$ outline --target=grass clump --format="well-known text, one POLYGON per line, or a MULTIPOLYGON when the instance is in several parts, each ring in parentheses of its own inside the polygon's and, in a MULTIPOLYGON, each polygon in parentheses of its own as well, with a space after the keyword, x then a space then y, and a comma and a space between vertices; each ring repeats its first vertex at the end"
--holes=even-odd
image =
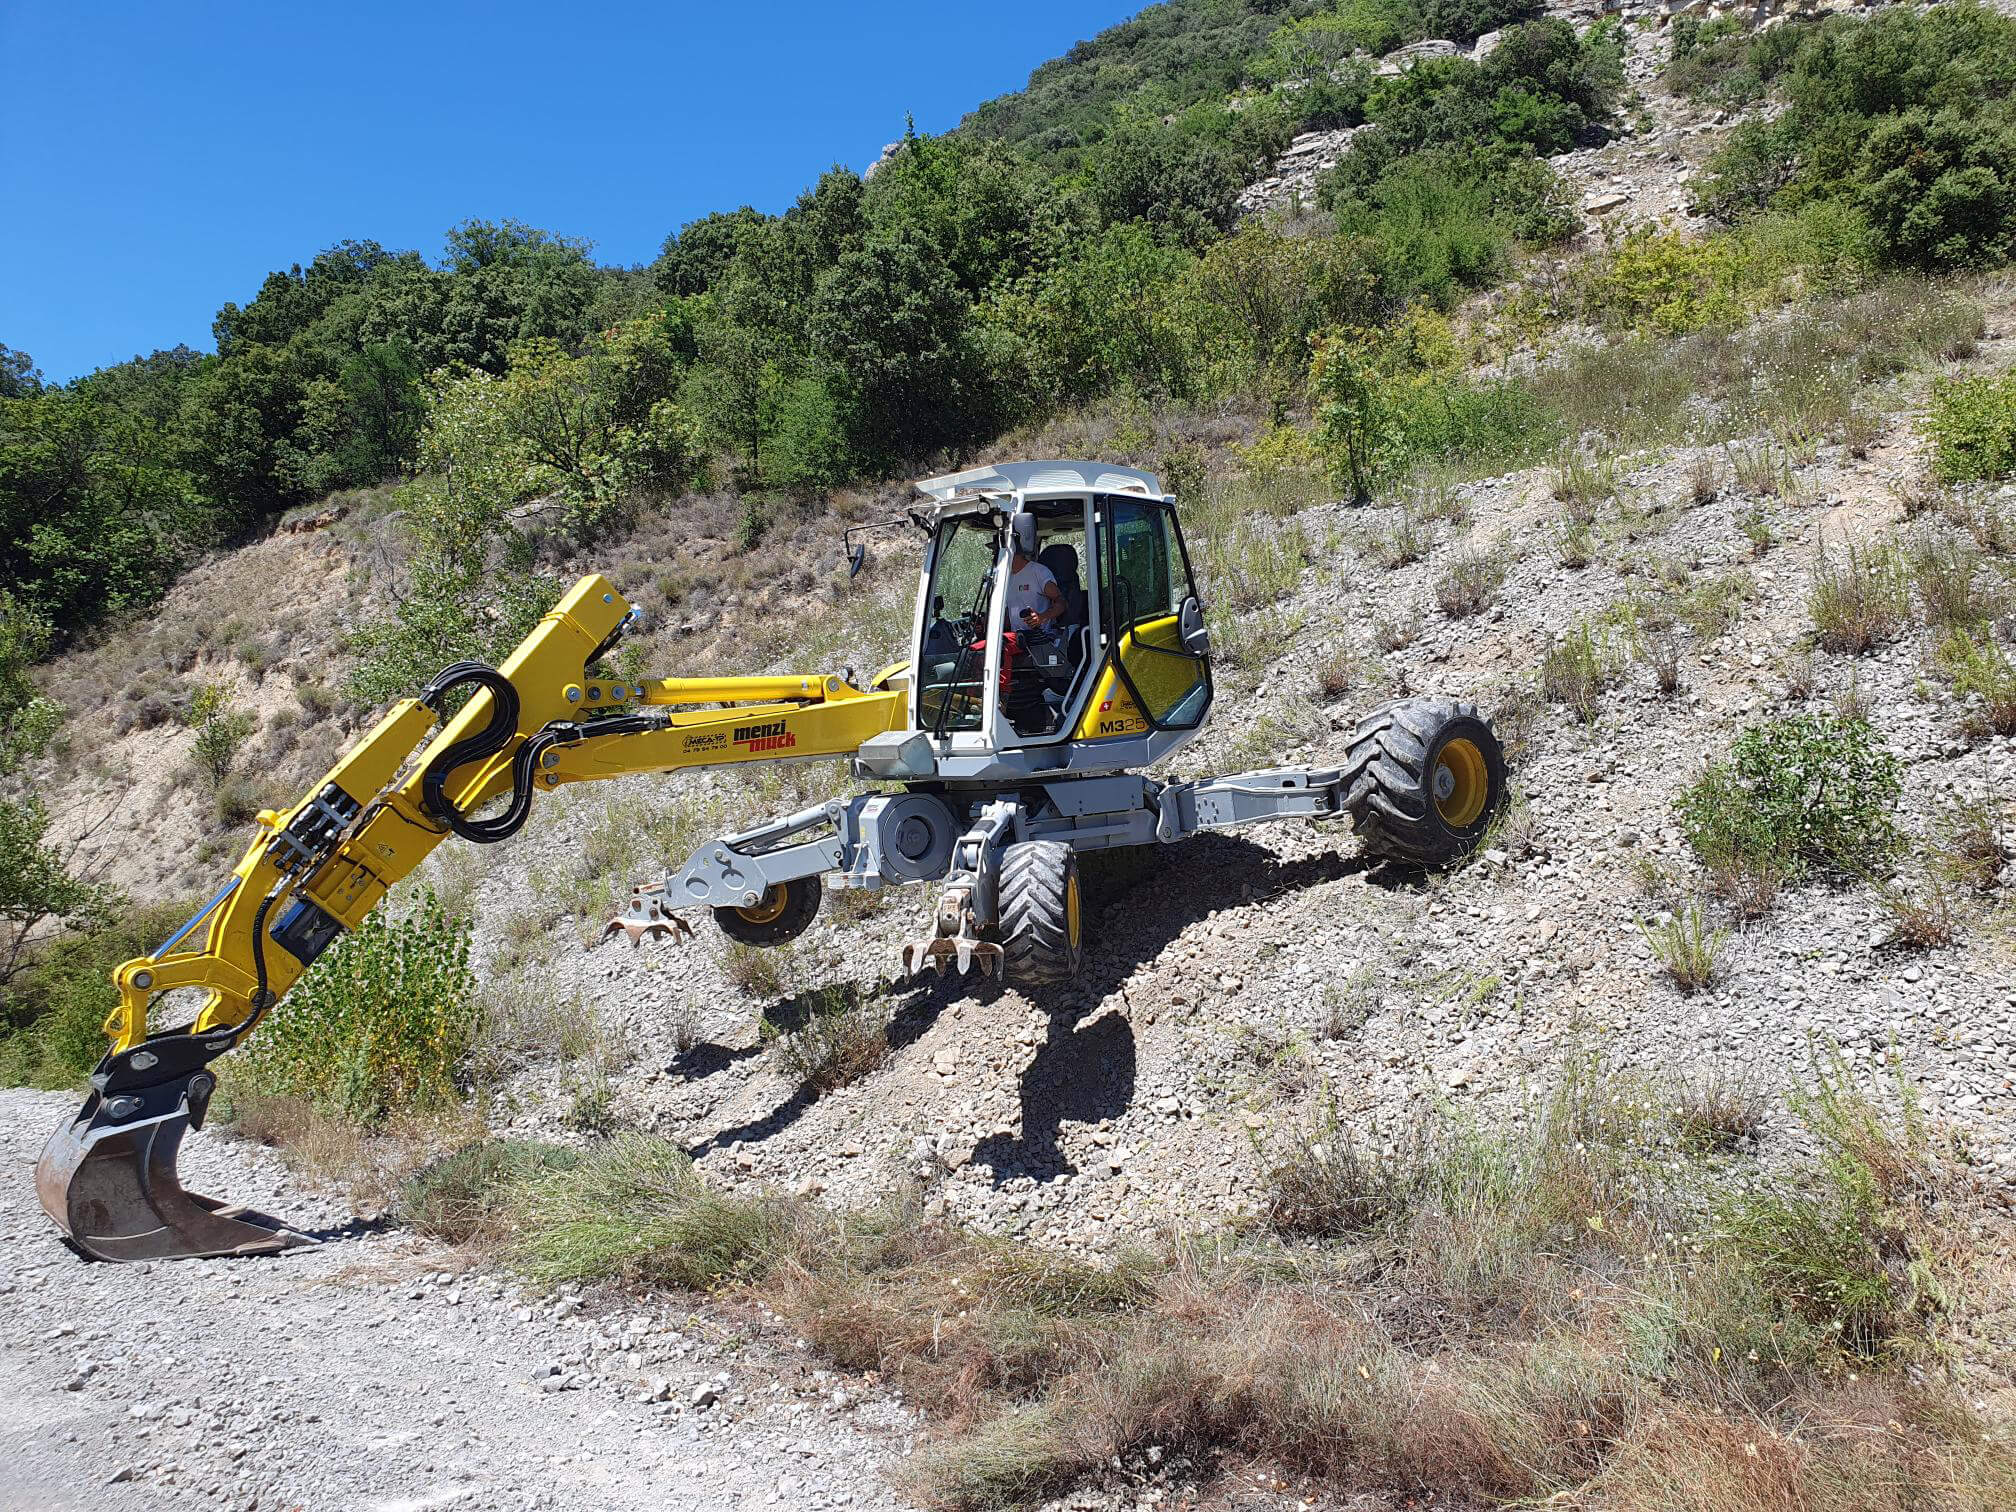
POLYGON ((1941 816, 1935 828, 1933 855, 1935 869, 1941 879, 1962 890, 1984 894, 1996 890, 2004 864, 2004 827, 1996 808, 1986 802, 1958 803, 1941 816))
POLYGON ((296 1098, 359 1123, 460 1101, 462 1067, 480 1038, 481 1014, 469 961, 469 925, 447 915, 431 890, 422 887, 402 917, 381 910, 329 948, 302 977, 236 1058, 252 1092, 296 1098))
POLYGON ((1697 1153, 1728 1153, 1757 1138, 1765 1123, 1767 1101, 1745 1074, 1715 1069, 1682 1080, 1676 1092, 1670 1117, 1682 1149, 1697 1153))
POLYGON ((1567 705, 1585 725, 1596 721, 1602 693, 1617 683, 1621 669, 1605 633, 1585 622, 1549 647, 1542 660, 1539 676, 1540 693, 1547 702, 1567 705))
POLYGON ((1672 697, 1680 691, 1682 684, 1681 668, 1682 648, 1678 637, 1669 625, 1646 630, 1637 638, 1640 657, 1652 674, 1655 686, 1662 696, 1672 697))
POLYGON ((1723 895, 1747 915, 1767 908, 1780 883, 1816 872, 1836 877, 1868 876, 1887 864, 1903 842, 1894 814, 1901 787, 1898 759, 1880 747, 1866 722, 1825 714, 1803 714, 1748 727, 1740 734, 1727 761, 1716 761, 1680 795, 1677 805, 1685 837, 1723 895))
POLYGON ((1324 702, 1335 702, 1350 692, 1359 684, 1362 674, 1358 653, 1352 645, 1340 636, 1324 653, 1315 671, 1315 689, 1324 702))
POLYGON ((740 941, 730 941, 724 963, 724 971, 730 981, 744 994, 753 998, 777 998, 785 993, 788 975, 789 953, 784 947, 750 945, 740 941))
POLYGON ((540 1141, 490 1139, 451 1153, 419 1169, 402 1185, 396 1211, 401 1223, 431 1237, 458 1244, 496 1242, 509 1236, 515 1227, 511 1206, 519 1188, 548 1173, 575 1168, 583 1158, 580 1151, 540 1141))
POLYGON ((874 998, 854 983, 839 983, 810 990, 786 1007, 790 1011, 766 1016, 764 1029, 773 1030, 773 1017, 781 1018, 790 1026, 776 1035, 773 1051, 779 1070, 794 1083, 816 1096, 863 1079, 886 1061, 890 1052, 886 1015, 874 998))
POLYGON ((1556 523, 1552 534, 1556 559, 1562 566, 1577 570, 1588 566, 1594 559, 1596 545, 1594 532, 1589 525, 1570 518, 1564 514, 1556 523))
POLYGON ((1926 532, 1913 541, 1909 554, 1911 582, 1923 622, 1937 630, 1979 630, 2000 616, 2006 608, 2008 596, 2005 586, 1992 580, 1979 549, 1962 536, 1941 532, 1926 532))
POLYGON ((1831 556, 1823 549, 1814 570, 1808 605, 1818 644, 1826 651, 1861 654, 1900 635, 1910 620, 1910 575, 1901 551, 1889 546, 1859 548, 1851 542, 1840 556, 1831 556))
POLYGON ((1566 449, 1557 456, 1552 472, 1550 493, 1553 499, 1562 504, 1564 517, 1572 523, 1587 526, 1595 522, 1602 504, 1617 494, 1616 465, 1614 457, 1593 458, 1579 449, 1566 449))
POLYGON ((1949 946, 1959 937, 1959 922, 1951 891, 1942 879, 1934 877, 1923 888, 1913 889, 1897 883, 1879 883, 1876 890, 1879 901, 1891 921, 1891 932, 1885 944, 1906 949, 1927 950, 1949 946))
POLYGON ((569 1164, 550 1167, 538 1179, 513 1187, 517 1234, 513 1251, 520 1267, 541 1282, 613 1280, 707 1290, 731 1280, 761 1275, 774 1262, 789 1231, 789 1216, 764 1200, 733 1197, 709 1188, 684 1152, 668 1141, 637 1134, 618 1134, 569 1164))
POLYGON ((1386 527, 1370 530, 1363 544, 1364 553, 1375 563, 1390 570, 1411 564, 1425 556, 1434 542, 1431 524, 1410 508, 1404 508, 1386 527))
POLYGON ((1946 676, 1955 693, 1971 704, 1962 726, 1974 737, 2016 734, 2016 664, 1990 635, 1978 639, 1963 629, 1955 629, 1942 641, 1933 654, 1936 667, 1946 676))
POLYGON ((1493 602, 1507 574, 1507 567, 1501 559, 1493 555, 1478 553, 1465 553, 1449 564, 1435 584, 1436 599, 1445 614, 1452 618, 1468 618, 1479 613, 1493 602))
POLYGON ((1273 1231, 1291 1237, 1338 1239, 1371 1232, 1401 1213, 1410 1199, 1411 1176, 1404 1155, 1362 1147, 1342 1123, 1333 1104, 1318 1128, 1298 1134, 1266 1176, 1266 1218, 1273 1231))
POLYGON ((1712 927, 1699 903, 1692 903, 1652 926, 1640 920, 1639 929, 1660 966, 1682 991, 1690 994, 1712 985, 1721 975, 1721 954, 1728 938, 1728 931, 1712 927))

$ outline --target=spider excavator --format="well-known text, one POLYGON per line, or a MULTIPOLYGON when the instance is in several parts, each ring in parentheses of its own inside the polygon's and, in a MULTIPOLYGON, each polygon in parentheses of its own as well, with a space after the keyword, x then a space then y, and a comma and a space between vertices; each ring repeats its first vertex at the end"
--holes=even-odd
MULTIPOLYGON (((1153 474, 1096 462, 1036 461, 986 466, 920 482, 916 504, 890 526, 925 537, 909 658, 857 686, 851 674, 639 679, 610 674, 606 660, 636 616, 602 576, 582 578, 498 667, 461 661, 400 702, 291 809, 260 813, 256 837, 224 886, 157 950, 118 967, 108 1040, 82 1109, 49 1140, 35 1174, 41 1203, 77 1251, 120 1261, 276 1252, 309 1241, 275 1218, 182 1189, 176 1157, 186 1131, 201 1126, 217 1084, 212 1063, 252 1034, 305 971, 445 839, 500 842, 522 827, 536 794, 603 778, 773 760, 844 758, 871 789, 709 841, 656 882, 638 886, 609 930, 638 938, 691 934, 684 912, 706 910, 732 939, 776 946, 809 927, 830 874, 839 888, 937 883, 932 925, 903 949, 905 970, 980 970, 1036 992, 1070 981, 1084 958, 1079 856, 1279 819, 1349 820, 1370 853, 1422 867, 1450 863, 1476 845, 1503 799, 1505 768, 1499 740, 1473 704, 1434 697, 1392 702, 1358 723, 1338 766, 1273 768, 1187 781, 1150 777, 1203 731, 1214 700, 1209 635, 1173 499, 1153 474), (1048 577, 1042 614, 1010 609, 1009 586, 1035 562, 1048 577)), ((866 551, 848 532, 850 577, 866 551)))

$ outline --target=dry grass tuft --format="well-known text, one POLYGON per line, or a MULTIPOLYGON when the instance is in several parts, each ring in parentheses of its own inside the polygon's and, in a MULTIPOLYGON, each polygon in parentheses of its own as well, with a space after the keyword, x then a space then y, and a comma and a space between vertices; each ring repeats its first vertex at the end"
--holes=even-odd
POLYGON ((1943 880, 1935 878, 1922 887, 1914 889, 1898 883, 1879 882, 1875 885, 1878 899, 1892 924, 1887 943, 1894 947, 1917 950, 1940 948, 1954 944, 1959 934, 1959 921, 1950 889, 1943 880))
POLYGON ((1902 554, 1895 547, 1879 545, 1863 548, 1851 543, 1835 555, 1822 550, 1815 567, 1808 602, 1818 645, 1826 651, 1861 654, 1900 636, 1908 622, 1910 606, 1910 579, 1902 554))
POLYGON ((1435 584, 1435 596, 1443 612, 1451 618, 1469 618, 1481 612, 1494 602, 1507 574, 1507 565, 1500 557, 1487 553, 1466 553, 1459 556, 1447 566, 1435 584))
POLYGON ((879 1003, 853 983, 839 983, 811 990, 765 1015, 765 1032, 777 1026, 773 1053, 780 1071, 797 1085, 816 1096, 863 1079, 886 1062, 890 1049, 887 1032, 887 1015, 879 1003))

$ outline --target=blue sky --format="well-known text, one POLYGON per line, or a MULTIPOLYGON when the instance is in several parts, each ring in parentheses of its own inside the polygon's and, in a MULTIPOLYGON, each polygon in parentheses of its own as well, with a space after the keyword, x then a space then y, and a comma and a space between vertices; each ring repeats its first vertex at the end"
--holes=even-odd
POLYGON ((216 307, 253 296, 262 278, 348 236, 439 256, 443 232, 467 217, 512 218, 592 240, 604 263, 648 262, 667 233, 700 214, 745 203, 779 211, 832 162, 864 168, 913 114, 921 131, 945 130, 982 99, 1022 86, 1031 68, 1138 9, 1140 1, 815 5, 786 0, 728 5, 452 3, 111 3, 107 0, 0 0, 0 80, 10 119, 0 138, 0 343, 29 352, 52 381, 181 341, 207 350, 216 307))

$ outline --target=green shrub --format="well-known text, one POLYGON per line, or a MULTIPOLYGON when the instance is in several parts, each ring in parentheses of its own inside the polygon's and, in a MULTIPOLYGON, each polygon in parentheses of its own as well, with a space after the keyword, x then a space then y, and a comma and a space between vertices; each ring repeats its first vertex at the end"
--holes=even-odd
POLYGON ((1886 864, 1903 842, 1894 813, 1901 787, 1898 759, 1880 747, 1866 722, 1813 713, 1772 721, 1743 730, 1726 761, 1715 761, 1678 799, 1678 810, 1688 843, 1709 869, 1732 868, 1796 878, 1812 871, 1838 876, 1864 875, 1886 864))
POLYGON ((1854 1084, 1838 1053, 1816 1056, 1815 1086, 1788 1099, 1820 1148, 1817 1170, 1797 1187, 1760 1186, 1718 1203, 1718 1219, 1728 1246, 1744 1269, 1757 1276, 1786 1315, 1829 1329, 1847 1349, 1866 1355, 1896 1336, 1920 1330, 1946 1300, 1926 1268, 1922 1206, 1934 1183, 1921 1120, 1905 1083, 1901 1114, 1884 1114, 1854 1084))
POLYGON ((459 1098, 458 1072, 477 1039, 480 1016, 469 962, 470 926, 449 916, 430 889, 422 887, 403 918, 381 909, 319 958, 249 1040, 238 1060, 255 1091, 292 1097, 358 1122, 374 1121, 396 1112, 447 1105, 459 1098))
POLYGON ((1940 480, 1950 483, 2001 478, 2016 472, 2016 371, 1992 378, 1935 379, 1925 427, 1935 446, 1935 471, 1940 480))
POLYGON ((1772 119, 1744 122, 1711 160, 1699 186, 1700 207, 1727 220, 1747 216, 1769 205, 1790 208, 1826 201, 1850 208, 1865 222, 1872 254, 1885 264, 1926 270, 1995 264, 2016 251, 2016 114, 2011 109, 2016 23, 1970 2, 1918 11, 1897 6, 1865 22, 1837 16, 1818 26, 1791 26, 1695 50, 1668 75, 1682 88, 1739 106, 1755 99, 1768 82, 1782 81, 1789 108, 1772 119))
POLYGON ((228 690, 220 685, 204 685, 197 690, 184 720, 195 732, 192 752, 198 766, 209 778, 214 789, 221 789, 235 762, 238 754, 256 727, 256 716, 230 707, 228 690))
POLYGON ((125 961, 151 952, 191 915, 195 905, 185 902, 143 906, 121 913, 100 928, 65 932, 33 949, 0 998, 0 1083, 55 1087, 74 1086, 107 1051, 103 1023, 119 1002, 112 974, 125 961))

